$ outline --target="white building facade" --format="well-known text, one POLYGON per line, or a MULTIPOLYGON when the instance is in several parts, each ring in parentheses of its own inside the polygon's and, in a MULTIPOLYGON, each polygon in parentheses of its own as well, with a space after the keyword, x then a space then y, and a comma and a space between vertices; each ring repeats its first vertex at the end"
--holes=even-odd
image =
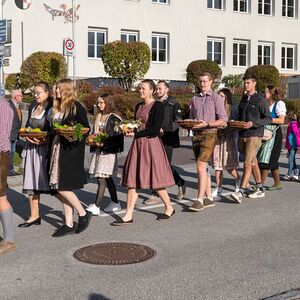
MULTIPOLYGON (((146 77, 155 79, 186 80, 186 67, 191 61, 199 59, 210 59, 215 61, 222 67, 223 75, 244 73, 248 66, 259 64, 273 64, 279 69, 280 73, 291 75, 299 74, 300 62, 298 58, 300 39, 299 0, 74 0, 75 7, 80 6, 77 11, 78 19, 74 24, 76 56, 76 74, 77 78, 109 77, 104 71, 101 59, 101 49, 104 43, 122 39, 128 41, 145 41, 149 46, 152 53, 152 62, 146 77)), ((72 37, 72 23, 67 20, 66 14, 59 16, 52 16, 46 9, 44 4, 55 10, 51 13, 67 12, 72 6, 72 0, 33 0, 29 9, 21 10, 11 1, 5 1, 3 8, 4 18, 12 20, 12 31, 11 56, 9 60, 9 66, 4 67, 5 74, 18 72, 24 58, 37 51, 54 51, 62 53, 63 49, 63 38, 72 37)), ((69 62, 69 75, 72 75, 72 63, 69 62)))

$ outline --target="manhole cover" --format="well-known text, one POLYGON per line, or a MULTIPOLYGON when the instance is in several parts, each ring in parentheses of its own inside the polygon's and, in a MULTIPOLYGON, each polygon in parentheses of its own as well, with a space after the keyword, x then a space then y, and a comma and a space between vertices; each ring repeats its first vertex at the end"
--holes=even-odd
POLYGON ((142 262, 153 257, 157 253, 152 249, 143 245, 128 243, 105 243, 101 244, 98 244, 85 247, 78 250, 72 255, 78 260, 86 263, 104 265, 117 265, 130 264, 142 262))

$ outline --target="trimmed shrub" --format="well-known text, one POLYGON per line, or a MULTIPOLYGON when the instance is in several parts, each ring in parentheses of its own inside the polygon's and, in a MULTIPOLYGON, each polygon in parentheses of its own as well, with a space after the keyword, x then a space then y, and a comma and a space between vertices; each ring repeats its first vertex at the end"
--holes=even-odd
POLYGON ((234 89, 243 87, 243 78, 244 74, 231 74, 224 76, 221 81, 227 88, 234 89))
POLYGON ((221 79, 222 71, 218 64, 216 62, 208 60, 196 60, 191 62, 188 66, 186 70, 187 74, 186 75, 187 81, 192 84, 196 87, 200 87, 198 85, 199 75, 204 72, 210 72, 213 76, 215 81, 219 81, 221 79))
POLYGON ((102 49, 102 59, 105 71, 109 76, 117 78, 121 87, 122 87, 128 91, 130 91, 134 83, 137 79, 141 79, 146 73, 149 69, 150 65, 150 50, 148 45, 144 42, 129 42, 116 41, 105 44, 102 49))
POLYGON ((59 53, 53 52, 45 52, 39 51, 41 52, 36 52, 31 54, 30 56, 26 58, 21 67, 21 78, 28 78, 28 88, 32 87, 35 84, 40 81, 44 81, 51 85, 55 84, 59 80, 67 76, 67 67, 65 59, 63 55, 59 53))
POLYGON ((29 86, 29 79, 25 76, 20 73, 12 73, 7 76, 5 80, 5 88, 10 91, 14 90, 15 89, 21 89, 23 93, 26 91, 29 86))
POLYGON ((286 100, 285 102, 287 110, 287 112, 292 111, 294 111, 297 115, 300 120, 300 99, 292 99, 290 100, 286 100))
POLYGON ((255 65, 251 67, 250 67, 246 70, 245 75, 249 74, 254 75, 257 79, 257 86, 258 90, 263 91, 264 91, 267 85, 271 85, 278 86, 280 82, 279 81, 280 78, 278 69, 275 66, 271 65, 255 65))

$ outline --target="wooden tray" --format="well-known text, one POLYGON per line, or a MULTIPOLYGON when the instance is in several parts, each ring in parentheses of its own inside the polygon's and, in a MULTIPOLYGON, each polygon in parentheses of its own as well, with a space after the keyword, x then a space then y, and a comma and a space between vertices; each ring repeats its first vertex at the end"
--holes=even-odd
POLYGON ((186 129, 190 129, 194 127, 194 126, 202 123, 202 121, 192 120, 187 119, 185 120, 181 120, 177 121, 178 125, 183 128, 186 129))
POLYGON ((240 129, 245 129, 245 127, 247 123, 248 122, 240 121, 228 121, 227 124, 228 127, 240 129))
POLYGON ((41 139, 45 139, 47 135, 47 132, 43 131, 37 132, 26 132, 22 131, 24 132, 19 132, 19 135, 24 138, 29 138, 33 139, 31 138, 41 139))

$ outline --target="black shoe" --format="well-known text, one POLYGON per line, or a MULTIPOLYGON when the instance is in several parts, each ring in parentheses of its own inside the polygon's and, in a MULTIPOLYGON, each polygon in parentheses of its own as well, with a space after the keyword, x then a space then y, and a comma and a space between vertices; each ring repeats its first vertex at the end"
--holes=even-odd
POLYGON ((8 174, 8 176, 15 176, 20 175, 20 174, 14 171, 10 171, 8 174))
POLYGON ((167 220, 171 218, 175 213, 175 209, 174 208, 171 214, 172 215, 163 214, 159 216, 157 220, 167 220))
POLYGON ((121 226, 126 225, 133 224, 133 219, 126 221, 125 221, 121 218, 117 220, 110 224, 110 225, 115 226, 121 226))
POLYGON ((74 224, 73 227, 70 227, 66 225, 64 225, 62 226, 55 231, 52 235, 52 237, 60 237, 71 234, 75 233, 76 227, 74 224))
POLYGON ((89 225, 90 221, 92 217, 92 213, 90 211, 86 211, 86 215, 80 217, 79 215, 78 222, 78 226, 76 231, 74 231, 78 234, 85 230, 89 225))
POLYGON ((33 225, 41 225, 41 219, 40 217, 35 220, 31 222, 27 222, 27 221, 23 223, 19 224, 18 223, 18 227, 22 228, 27 227, 29 227, 33 225))

